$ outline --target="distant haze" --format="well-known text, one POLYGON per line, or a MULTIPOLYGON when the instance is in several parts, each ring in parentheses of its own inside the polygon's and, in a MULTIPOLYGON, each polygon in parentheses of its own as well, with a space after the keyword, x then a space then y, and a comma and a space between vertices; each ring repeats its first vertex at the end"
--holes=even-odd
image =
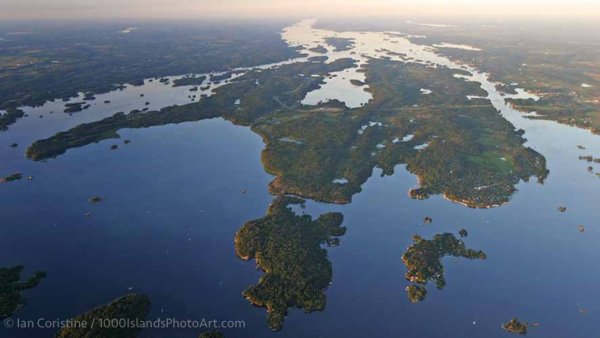
POLYGON ((534 17, 551 16, 558 17, 571 16, 600 17, 600 0, 422 0, 418 1, 390 0, 0 0, 0 19, 41 19, 86 18, 163 18, 167 19, 180 18, 184 19, 208 17, 251 17, 350 16, 462 16, 467 15, 490 16, 529 16, 534 17))

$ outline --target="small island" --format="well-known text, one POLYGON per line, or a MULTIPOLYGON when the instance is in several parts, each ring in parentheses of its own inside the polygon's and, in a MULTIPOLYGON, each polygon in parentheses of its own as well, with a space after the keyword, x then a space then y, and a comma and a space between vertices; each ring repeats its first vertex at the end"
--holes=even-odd
POLYGON ((414 304, 418 303, 424 300, 426 296, 427 292, 426 288, 425 287, 420 285, 412 284, 406 288, 406 290, 409 300, 414 304))
POLYGON ((350 83, 356 86, 364 86, 367 84, 364 82, 356 79, 352 79, 351 78, 350 83))
POLYGON ((173 80, 173 87, 184 86, 198 86, 203 84, 207 77, 203 75, 204 76, 189 76, 178 79, 173 80))
POLYGON ((514 318, 508 322, 501 325, 502 328, 507 331, 511 333, 521 334, 522 335, 526 335, 528 326, 529 325, 525 322, 521 322, 516 318, 514 318))
POLYGON ((309 51, 317 53, 324 54, 328 52, 328 50, 324 47, 321 45, 319 45, 319 46, 307 49, 309 50, 309 51))
POLYGON ((65 107, 64 112, 67 113, 72 113, 79 112, 83 110, 84 110, 84 105, 86 105, 86 103, 84 102, 77 102, 73 103, 69 103, 65 104, 65 107))
POLYGON ((409 247, 401 258, 407 269, 407 271, 405 275, 406 279, 414 284, 407 288, 408 296, 413 303, 423 300, 426 294, 424 287, 429 281, 433 281, 438 289, 442 289, 446 284, 444 276, 444 268, 440 260, 447 256, 460 257, 470 259, 478 259, 485 260, 487 257, 483 251, 477 251, 466 248, 462 240, 458 239, 451 233, 436 234, 432 240, 426 240, 416 234, 413 238, 414 243, 409 247))
POLYGON ((19 180, 20 180, 23 178, 23 174, 21 173, 15 173, 0 179, 0 183, 4 183, 13 182, 19 180))

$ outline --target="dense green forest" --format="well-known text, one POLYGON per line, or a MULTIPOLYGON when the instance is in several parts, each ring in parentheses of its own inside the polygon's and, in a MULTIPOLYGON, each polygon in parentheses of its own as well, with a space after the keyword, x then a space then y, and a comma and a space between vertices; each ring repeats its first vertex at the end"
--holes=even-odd
POLYGON ((25 305, 26 300, 21 294, 24 290, 35 288, 46 275, 44 272, 35 272, 30 278, 25 281, 21 281, 21 275, 24 269, 24 266, 14 266, 16 267, 0 268, 0 319, 3 319, 12 315, 17 311, 19 307, 25 305))
POLYGON ((303 204, 303 200, 292 197, 277 197, 269 208, 266 216, 260 219, 247 222, 236 234, 235 243, 236 254, 244 260, 254 259, 265 274, 261 277, 258 283, 244 291, 244 295, 252 304, 266 308, 268 313, 267 322, 270 329, 277 330, 282 328, 288 308, 300 308, 307 312, 324 310, 326 302, 325 291, 332 279, 332 267, 327 257, 327 251, 321 247, 322 244, 337 245, 340 237, 344 235, 346 228, 341 226, 344 217, 339 213, 326 213, 313 220, 309 215, 296 215, 288 206, 295 204, 303 204))
POLYGON ((486 260, 487 256, 482 250, 477 251, 467 248, 462 240, 458 239, 451 233, 436 234, 431 240, 427 240, 417 235, 413 237, 413 243, 402 256, 402 260, 407 269, 406 279, 414 284, 407 288, 407 294, 412 303, 416 303, 424 300, 427 292, 424 286, 430 281, 434 283, 438 289, 444 288, 446 284, 444 273, 444 268, 441 259, 447 256, 467 258, 471 260, 476 259, 486 260))

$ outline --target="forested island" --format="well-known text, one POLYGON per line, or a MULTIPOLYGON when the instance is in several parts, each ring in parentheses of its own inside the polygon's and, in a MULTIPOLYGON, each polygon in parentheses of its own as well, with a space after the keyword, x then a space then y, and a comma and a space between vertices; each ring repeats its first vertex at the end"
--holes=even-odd
POLYGON ((424 300, 427 292, 424 286, 430 281, 434 283, 438 289, 444 288, 446 284, 444 273, 444 268, 441 259, 447 256, 460 257, 472 260, 476 259, 485 260, 488 256, 481 250, 477 251, 467 248, 462 240, 458 239, 451 233, 442 233, 434 236, 432 240, 427 240, 417 235, 413 237, 414 244, 410 245, 401 258, 407 269, 405 276, 408 281, 415 283, 407 287, 407 293, 410 301, 416 303, 424 300))
POLYGON ((46 275, 44 272, 36 272, 28 279, 24 281, 21 281, 21 275, 24 269, 24 266, 14 266, 16 267, 0 268, 0 320, 12 316, 21 306, 25 305, 26 300, 21 293, 26 290, 35 288, 46 275))
POLYGON ((290 205, 305 203, 302 199, 282 196, 274 200, 263 218, 247 222, 237 233, 235 239, 236 254, 244 260, 255 259, 258 265, 264 273, 259 282, 243 292, 244 296, 253 304, 267 309, 267 325, 274 330, 281 330, 288 308, 300 308, 307 312, 320 311, 325 308, 326 300, 325 292, 332 279, 332 267, 327 257, 327 251, 320 246, 325 243, 330 246, 337 245, 340 236, 344 235, 346 228, 341 226, 343 218, 341 213, 326 213, 313 220, 309 215, 297 215, 290 209, 290 205))
POLYGON ((202 85, 207 78, 206 76, 187 76, 185 77, 173 80, 173 87, 182 86, 186 86, 193 85, 197 86, 202 85))

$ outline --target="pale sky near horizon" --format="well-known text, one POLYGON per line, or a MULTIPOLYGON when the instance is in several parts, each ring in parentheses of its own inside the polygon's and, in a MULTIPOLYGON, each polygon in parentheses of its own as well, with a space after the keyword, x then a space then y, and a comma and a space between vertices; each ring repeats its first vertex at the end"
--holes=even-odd
POLYGON ((556 17, 569 16, 600 17, 600 0, 419 0, 241 0, 0 0, 0 19, 45 19, 68 18, 180 18, 229 17, 344 16, 374 16, 378 15, 393 16, 460 16, 465 15, 508 16, 556 17))

